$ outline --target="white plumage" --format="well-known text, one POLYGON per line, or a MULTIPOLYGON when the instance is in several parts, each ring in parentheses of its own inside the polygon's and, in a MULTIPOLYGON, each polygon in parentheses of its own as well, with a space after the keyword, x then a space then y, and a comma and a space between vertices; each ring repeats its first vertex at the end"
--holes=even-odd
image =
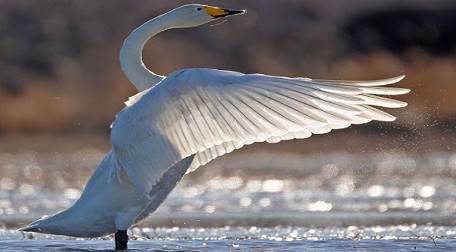
POLYGON ((119 113, 112 125, 111 138, 112 150, 99 165, 88 183, 80 199, 69 209, 50 217, 35 222, 21 230, 76 236, 91 237, 116 232, 116 248, 126 248, 125 233, 119 233, 145 217, 159 206, 183 175, 220 156, 255 142, 278 142, 282 140, 307 138, 314 134, 320 134, 373 120, 392 121, 395 117, 374 107, 400 108, 406 106, 406 103, 377 95, 399 95, 407 93, 409 89, 385 87, 400 81, 404 76, 375 81, 340 81, 270 76, 261 74, 244 74, 236 72, 210 69, 186 69, 175 72, 166 77, 155 74, 144 66, 141 55, 144 44, 154 35, 166 29, 197 26, 221 17, 244 13, 244 11, 230 11, 208 6, 192 4, 180 7, 147 22, 135 30, 126 40, 120 52, 121 66, 127 78, 141 91, 126 102, 126 107, 119 113))
POLYGON ((298 138, 306 138, 314 134, 326 133, 333 129, 345 128, 353 124, 365 123, 372 120, 391 121, 396 118, 371 106, 371 105, 392 108, 404 107, 406 103, 374 95, 378 93, 392 95, 408 93, 408 89, 381 87, 401 81, 403 76, 380 81, 364 82, 342 82, 315 81, 305 78, 290 78, 207 69, 185 69, 171 74, 154 87, 144 91, 131 98, 124 110, 119 113, 112 126, 111 143, 118 159, 133 184, 143 193, 147 193, 168 169, 185 157, 196 155, 188 171, 193 170, 217 157, 255 142, 274 142, 298 138))

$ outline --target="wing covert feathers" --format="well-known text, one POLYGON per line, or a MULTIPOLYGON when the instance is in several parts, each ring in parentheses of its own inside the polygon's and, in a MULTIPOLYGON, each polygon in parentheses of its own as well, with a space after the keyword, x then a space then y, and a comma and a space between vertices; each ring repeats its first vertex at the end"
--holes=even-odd
POLYGON ((374 107, 398 108, 406 106, 406 103, 378 95, 390 96, 406 94, 411 90, 387 86, 399 82, 405 76, 373 81, 357 81, 315 80, 304 78, 291 78, 252 74, 247 75, 235 72, 205 69, 186 69, 172 74, 154 87, 130 98, 125 109, 119 113, 112 126, 111 142, 119 163, 137 189, 146 194, 168 169, 181 160, 191 155, 195 155, 188 172, 192 171, 217 157, 255 142, 278 142, 283 140, 307 138, 314 134, 323 134, 335 129, 348 127, 352 124, 362 124, 372 120, 385 121, 394 121, 394 116, 374 107))

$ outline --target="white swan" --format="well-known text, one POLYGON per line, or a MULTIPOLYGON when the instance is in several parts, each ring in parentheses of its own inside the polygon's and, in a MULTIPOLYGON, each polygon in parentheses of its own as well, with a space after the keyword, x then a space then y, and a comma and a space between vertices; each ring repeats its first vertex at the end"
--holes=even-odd
POLYGON ((141 55, 144 44, 154 35, 167 29, 198 26, 221 17, 244 13, 244 11, 233 11, 202 5, 192 4, 177 8, 147 22, 132 32, 125 41, 119 55, 123 71, 128 78, 141 92, 131 98, 112 124, 111 141, 112 149, 100 163, 85 188, 80 198, 71 208, 46 218, 35 221, 21 230, 81 237, 94 237, 115 233, 116 249, 126 249, 128 240, 127 229, 150 214, 160 205, 184 174, 189 172, 217 157, 254 142, 276 142, 290 139, 303 138, 356 124, 366 123, 372 120, 393 121, 394 117, 371 106, 394 108, 405 107, 406 103, 376 95, 398 95, 408 93, 409 89, 383 87, 401 80, 404 76, 376 81, 346 81, 314 80, 306 78, 291 78, 208 69, 186 69, 174 72, 166 78, 153 73, 144 66, 141 55))

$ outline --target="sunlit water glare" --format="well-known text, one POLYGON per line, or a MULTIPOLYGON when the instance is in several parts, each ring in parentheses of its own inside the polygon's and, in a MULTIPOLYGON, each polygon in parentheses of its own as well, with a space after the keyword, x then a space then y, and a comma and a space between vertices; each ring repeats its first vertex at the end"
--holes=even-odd
MULTIPOLYGON (((316 248, 345 251, 350 249, 374 251, 381 246, 397 250, 402 248, 406 251, 424 251, 455 246, 456 179, 456 153, 430 153, 425 155, 391 152, 354 154, 342 152, 308 155, 257 152, 250 155, 242 154, 227 156, 185 177, 160 208, 137 228, 132 230, 133 244, 139 250, 220 250, 311 250, 316 248)), ((19 247, 28 250, 73 248, 110 249, 113 241, 97 240, 81 240, 57 236, 33 234, 33 238, 12 230, 37 218, 69 207, 78 199, 86 182, 104 153, 93 148, 75 153, 38 154, 34 153, 12 154, 0 153, 0 221, 4 227, 0 233, 0 250, 12 250, 19 247)))
MULTIPOLYGON (((193 228, 135 228, 130 231, 129 235, 131 239, 129 243, 130 250, 137 251, 383 251, 451 251, 456 244, 455 232, 447 227, 429 226, 400 226, 356 227, 352 226, 344 228, 310 228, 288 227, 261 228, 257 227, 193 228)), ((112 237, 105 237, 94 239, 78 239, 61 236, 38 234, 26 235, 13 231, 0 231, 1 238, 0 243, 0 250, 5 251, 95 251, 112 249, 113 245, 112 237)))

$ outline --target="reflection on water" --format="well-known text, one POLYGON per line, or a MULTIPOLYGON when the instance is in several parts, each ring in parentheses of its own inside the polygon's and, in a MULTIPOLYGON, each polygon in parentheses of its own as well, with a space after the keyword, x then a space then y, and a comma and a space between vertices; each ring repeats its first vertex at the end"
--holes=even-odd
MULTIPOLYGON (((356 227, 356 226, 328 228, 276 227, 270 228, 252 227, 195 228, 134 228, 128 232, 131 239, 129 243, 130 250, 139 251, 289 251, 381 251, 411 251, 453 251, 456 234, 453 228, 440 226, 414 226, 399 225, 392 226, 356 227)), ((27 236, 16 231, 0 230, 0 251, 60 251, 64 250, 71 251, 98 251, 113 248, 114 244, 111 236, 93 239, 85 239, 43 234, 35 234, 27 236)))
MULTIPOLYGON (((371 213, 384 214, 379 216, 390 219, 383 224, 390 224, 408 216, 423 225, 428 221, 440 223, 447 220, 456 210, 456 154, 446 153, 431 153, 423 155, 394 152, 388 152, 356 154, 341 152, 307 155, 280 153, 255 152, 250 155, 244 154, 231 155, 220 159, 190 175, 186 176, 152 218, 167 220, 175 218, 185 220, 196 218, 202 222, 206 218, 216 221, 213 225, 225 223, 222 219, 233 218, 256 219, 251 217, 260 214, 271 218, 293 216, 295 223, 299 223, 296 219, 310 217, 306 214, 315 213, 313 220, 308 220, 308 224, 320 225, 318 213, 323 212, 326 218, 341 218, 347 221, 351 219, 339 213, 368 217, 371 213)), ((95 149, 87 149, 72 153, 39 154, 34 153, 14 154, 0 153, 0 221, 11 227, 15 227, 40 216, 50 214, 68 207, 79 197, 85 183, 104 153, 95 149)), ((257 218, 259 222, 268 218, 257 218)), ((366 220, 358 219, 359 224, 366 220)))
MULTIPOLYGON (((138 227, 130 229, 130 247, 139 251, 228 251, 288 251, 320 250, 341 251, 369 251, 381 248, 388 251, 448 251, 453 248, 456 237, 454 214, 456 210, 456 153, 429 153, 424 155, 396 152, 388 152, 355 154, 340 152, 308 155, 256 152, 249 155, 236 154, 223 157, 185 177, 161 207, 138 227)), ((39 217, 56 212, 70 206, 80 195, 84 185, 105 153, 94 148, 72 153, 39 154, 33 153, 14 154, 0 153, 0 222, 5 224, 0 230, 0 251, 59 251, 63 250, 94 251, 113 248, 112 236, 93 239, 79 239, 61 236, 17 232, 13 229, 39 217)))

